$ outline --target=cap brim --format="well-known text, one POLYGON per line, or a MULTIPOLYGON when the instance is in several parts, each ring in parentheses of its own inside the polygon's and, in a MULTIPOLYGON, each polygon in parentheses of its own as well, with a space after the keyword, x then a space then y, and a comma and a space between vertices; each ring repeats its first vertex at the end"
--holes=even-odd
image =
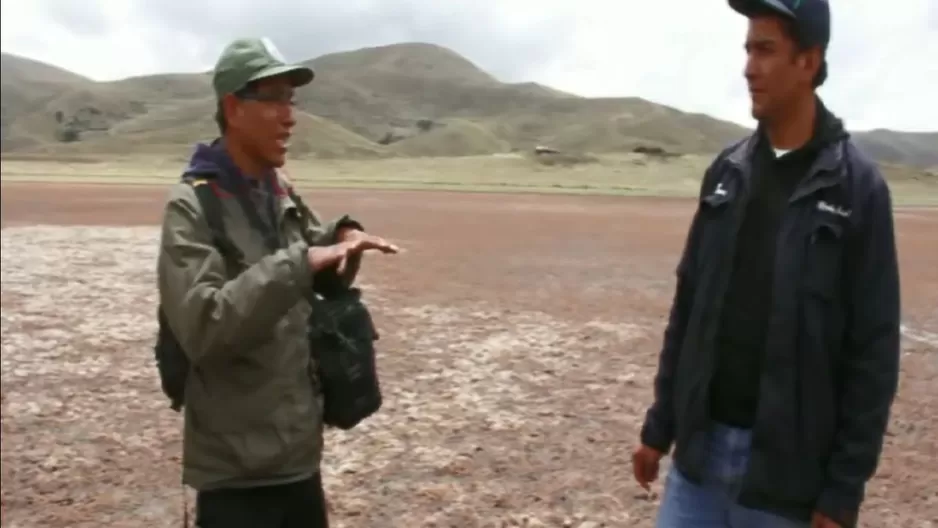
POLYGON ((305 66, 295 65, 283 65, 269 68, 261 71, 250 78, 249 82, 275 77, 284 76, 288 77, 294 87, 298 87, 306 85, 313 81, 315 74, 311 68, 305 66))
POLYGON ((785 5, 779 0, 729 0, 730 6, 739 13, 747 17, 768 12, 774 12, 787 17, 796 18, 795 14, 785 5))

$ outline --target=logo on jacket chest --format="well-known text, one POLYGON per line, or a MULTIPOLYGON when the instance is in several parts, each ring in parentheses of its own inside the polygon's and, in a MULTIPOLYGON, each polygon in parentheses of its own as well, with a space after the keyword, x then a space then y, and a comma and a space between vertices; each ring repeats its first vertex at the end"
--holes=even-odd
POLYGON ((839 205, 830 203, 824 200, 818 200, 817 205, 817 210, 821 212, 835 215, 842 218, 848 218, 852 215, 852 210, 839 205))
POLYGON ((736 184, 731 180, 727 181, 718 181, 715 186, 712 186, 709 192, 703 196, 703 201, 712 206, 717 206, 732 202, 735 198, 736 192, 736 184))

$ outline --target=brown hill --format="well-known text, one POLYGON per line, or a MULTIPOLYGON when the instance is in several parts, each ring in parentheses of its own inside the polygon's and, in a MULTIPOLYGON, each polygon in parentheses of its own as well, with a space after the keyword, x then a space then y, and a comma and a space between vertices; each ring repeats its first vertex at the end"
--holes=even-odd
MULTIPOLYGON (((317 71, 317 80, 300 94, 298 104, 304 114, 292 150, 297 156, 447 156, 495 153, 547 145, 557 149, 596 153, 632 150, 641 145, 682 153, 711 153, 748 132, 744 127, 704 115, 688 113, 638 98, 583 98, 534 83, 503 83, 454 51, 432 44, 404 43, 330 54, 308 61, 317 71)), ((210 139, 216 132, 211 118, 213 107, 208 73, 153 75, 100 83, 40 62, 4 53, 2 57, 2 148, 4 152, 89 153, 186 151, 194 141, 210 139)), ((888 130, 855 134, 872 155, 881 161, 925 167, 938 165, 938 134, 910 134, 888 130)))
POLYGON ((922 168, 927 168, 938 163, 938 132, 916 133, 878 129, 855 135, 858 143, 869 155, 878 160, 895 164, 902 164, 922 168))
POLYGON ((498 137, 488 127, 466 120, 453 119, 433 123, 432 128, 412 135, 392 144, 391 148, 392 152, 402 155, 415 157, 426 156, 469 156, 511 152, 511 146, 508 142, 498 137))
MULTIPOLYGON (((57 141, 55 137, 49 137, 49 131, 38 131, 38 137, 33 138, 28 125, 24 128, 22 118, 43 109, 48 102, 71 91, 78 91, 87 86, 93 86, 92 81, 76 74, 28 58, 2 53, 0 57, 0 86, 2 93, 0 100, 0 138, 3 150, 22 148, 41 142, 57 141)), ((47 128, 54 129, 56 125, 50 124, 47 128)), ((44 123, 52 120, 44 119, 44 123)))

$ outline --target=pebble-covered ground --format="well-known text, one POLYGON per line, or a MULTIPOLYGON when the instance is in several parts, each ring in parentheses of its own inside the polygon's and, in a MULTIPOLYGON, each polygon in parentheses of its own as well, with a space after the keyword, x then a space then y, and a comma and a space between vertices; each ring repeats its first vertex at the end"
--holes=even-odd
MULTIPOLYGON (((672 200, 329 191, 309 194, 307 200, 331 215, 349 208, 372 230, 400 242, 406 251, 397 257, 367 256, 361 281, 382 333, 380 367, 386 402, 381 412, 352 432, 328 432, 324 471, 334 526, 352 528, 489 527, 512 526, 581 528, 651 526, 659 496, 645 494, 632 480, 629 459, 647 403, 690 203, 672 200)), ((105 190, 45 186, 42 193, 3 185, 2 276, 2 526, 12 528, 181 527, 183 498, 179 482, 180 418, 165 405, 152 359, 156 300, 154 269, 162 189, 105 190)), ((897 213, 903 271, 905 331, 902 382, 879 474, 870 484, 862 519, 864 527, 920 528, 938 525, 938 448, 934 398, 938 357, 938 212, 897 213)))

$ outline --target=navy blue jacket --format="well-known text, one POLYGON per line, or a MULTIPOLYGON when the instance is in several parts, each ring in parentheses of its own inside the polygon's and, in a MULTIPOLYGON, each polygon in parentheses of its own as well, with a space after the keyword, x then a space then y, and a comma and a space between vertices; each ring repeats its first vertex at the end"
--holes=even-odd
MULTIPOLYGON (((867 480, 875 473, 898 381, 900 337, 900 287, 890 189, 877 168, 846 136, 821 149, 809 173, 798 184, 782 217, 777 240, 772 301, 750 464, 739 499, 741 505, 804 520, 817 510, 846 527, 855 527, 867 480)), ((724 150, 708 168, 677 272, 677 286, 654 383, 655 401, 648 411, 641 433, 642 443, 666 453, 674 446, 674 463, 691 481, 700 479, 707 455, 708 390, 715 360, 714 340, 730 275, 735 241, 750 186, 753 152, 757 139, 755 134, 724 150)))

